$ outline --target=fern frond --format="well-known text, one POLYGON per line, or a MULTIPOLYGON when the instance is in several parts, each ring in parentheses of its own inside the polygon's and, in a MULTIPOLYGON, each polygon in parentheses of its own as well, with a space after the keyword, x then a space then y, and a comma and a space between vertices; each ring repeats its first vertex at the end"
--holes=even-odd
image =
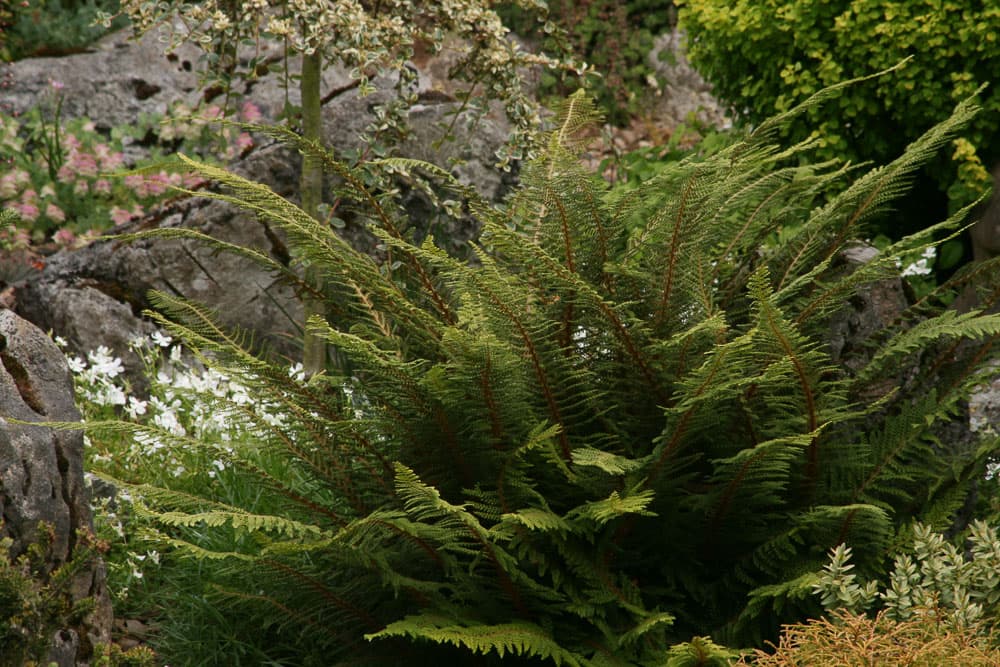
POLYGON ((487 655, 494 652, 502 659, 505 655, 532 657, 571 667, 585 667, 590 664, 583 656, 563 648, 551 634, 537 625, 524 621, 491 625, 483 625, 464 622, 435 614, 416 614, 392 623, 379 632, 365 635, 366 640, 374 640, 395 637, 406 637, 464 648, 475 654, 487 655))
POLYGON ((960 314, 954 311, 945 311, 936 318, 920 322, 890 339, 872 358, 868 365, 858 373, 855 382, 860 386, 868 385, 873 378, 892 372, 888 366, 897 364, 899 357, 905 356, 925 347, 928 343, 949 338, 968 338, 975 339, 1000 334, 1000 315, 983 315, 979 310, 960 314))

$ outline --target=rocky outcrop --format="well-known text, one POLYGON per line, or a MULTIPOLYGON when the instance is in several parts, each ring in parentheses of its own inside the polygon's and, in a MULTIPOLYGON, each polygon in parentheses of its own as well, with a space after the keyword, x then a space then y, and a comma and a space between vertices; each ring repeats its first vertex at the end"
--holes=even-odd
MULTIPOLYGON (((83 470, 83 435, 81 431, 58 431, 38 425, 48 421, 78 422, 81 416, 74 404, 72 379, 63 355, 51 340, 35 326, 7 310, 0 312, 0 518, 0 537, 13 539, 9 555, 13 559, 26 552, 30 545, 40 540, 40 531, 51 525, 52 537, 50 571, 70 561, 80 550, 78 531, 92 531, 92 518, 83 470)), ((108 642, 110 637, 111 609, 105 585, 104 566, 99 560, 74 578, 71 594, 75 600, 95 597, 96 608, 82 628, 63 628, 54 639, 50 657, 62 667, 71 666, 97 642, 108 642)))
MULTIPOLYGON (((248 330, 277 354, 294 358, 302 310, 292 289, 249 261, 188 242, 153 240, 129 243, 101 239, 87 247, 47 257, 43 268, 19 279, 9 300, 19 314, 66 339, 72 352, 82 354, 102 343, 122 357, 137 383, 138 361, 127 347, 128 339, 149 329, 141 317, 150 288, 199 301, 215 310, 223 324, 248 330)), ((87 53, 56 59, 30 59, 11 64, 11 87, 4 100, 15 111, 22 111, 51 95, 50 79, 62 82, 63 116, 87 116, 101 129, 134 121, 140 113, 164 113, 174 100, 194 104, 203 96, 194 73, 199 52, 187 45, 166 56, 156 34, 133 40, 121 32, 101 40, 87 53)), ((509 134, 502 120, 490 116, 473 126, 460 121, 454 125, 455 141, 439 142, 458 103, 437 84, 430 65, 413 83, 418 101, 409 114, 411 132, 397 152, 443 165, 456 160, 455 175, 485 196, 500 200, 511 183, 511 176, 495 168, 496 152, 509 134)), ((193 228, 223 241, 262 250, 279 262, 290 262, 281 237, 248 213, 222 203, 193 199, 162 208, 116 232, 159 226, 193 228)), ((375 117, 376 107, 392 96, 395 79, 376 79, 377 92, 361 98, 344 71, 328 67, 323 78, 325 141, 338 153, 359 147, 362 133, 375 117)), ((258 138, 258 145, 231 168, 293 200, 297 198, 299 157, 290 149, 258 138)), ((472 220, 443 220, 417 191, 405 193, 405 203, 422 227, 413 231, 418 239, 431 232, 456 247, 479 233, 472 220)), ((268 74, 249 81, 236 81, 236 90, 263 110, 264 121, 273 120, 287 98, 282 75, 268 74)), ((347 234, 360 244, 366 240, 363 233, 348 220, 347 234)), ((141 157, 142 146, 132 145, 131 158, 141 157)), ((296 90, 288 90, 290 102, 297 103, 296 90)))
MULTIPOLYGON (((127 347, 130 337, 150 333, 153 326, 141 318, 142 310, 149 306, 147 295, 151 289, 196 300, 215 310, 223 324, 253 331, 280 354, 296 355, 291 340, 302 312, 292 290, 256 264, 231 254, 218 254, 201 244, 176 240, 147 240, 128 243, 112 240, 99 240, 79 250, 61 252, 46 259, 45 267, 17 285, 15 309, 24 317, 65 338, 71 350, 81 354, 103 344, 122 357, 127 369, 135 369, 139 361, 127 347)), ((223 203, 194 198, 158 210, 156 217, 138 221, 116 230, 126 232, 152 227, 185 227, 239 245, 261 249, 280 261, 287 260, 287 252, 269 228, 249 213, 223 203)), ((284 194, 291 194, 294 180, 290 151, 277 145, 254 153, 240 165, 239 171, 257 178, 284 194)))
POLYGON ((726 111, 712 93, 711 87, 690 64, 686 57, 684 44, 686 37, 683 31, 675 29, 656 38, 654 46, 646 60, 658 79, 665 82, 663 87, 658 93, 652 109, 652 115, 659 122, 672 129, 679 123, 689 123, 692 118, 703 127, 718 128, 729 127, 731 122, 726 111))

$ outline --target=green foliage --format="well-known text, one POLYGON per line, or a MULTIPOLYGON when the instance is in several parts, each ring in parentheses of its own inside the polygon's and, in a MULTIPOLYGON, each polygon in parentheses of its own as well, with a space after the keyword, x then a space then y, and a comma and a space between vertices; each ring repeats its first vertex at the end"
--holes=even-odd
MULTIPOLYGON (((702 641, 675 647, 696 635, 738 646, 776 636, 779 624, 820 611, 810 595, 826 551, 846 541, 864 569, 874 567, 914 516, 940 529, 983 471, 996 443, 956 450, 937 440, 937 429, 953 417, 989 355, 974 343, 1000 335, 998 315, 941 316, 937 298, 961 285, 961 275, 875 334, 876 355, 859 346, 834 363, 826 344, 830 319, 856 291, 897 275, 897 256, 931 246, 934 234, 955 228, 958 217, 901 241, 851 273, 838 266, 839 251, 903 193, 909 176, 954 137, 977 110, 968 100, 888 165, 865 171, 802 159, 807 144, 784 149, 773 141, 783 126, 842 89, 835 87, 716 153, 675 162, 633 191, 615 197, 576 160, 586 129, 598 117, 581 94, 561 105, 540 157, 525 168, 521 186, 503 208, 483 202, 437 167, 393 159, 371 161, 367 168, 419 169, 462 193, 485 229, 472 263, 457 260, 427 241, 417 246, 406 237, 407 215, 390 194, 370 192, 360 170, 284 130, 276 130, 338 177, 335 195, 366 211, 385 262, 360 254, 329 228, 264 186, 183 157, 199 174, 223 187, 205 196, 248 208, 286 235, 296 263, 322 271, 322 294, 333 310, 329 320, 310 318, 309 330, 335 348, 337 363, 304 382, 255 355, 242 334, 221 329, 207 309, 168 294, 154 294, 155 319, 208 365, 239 381, 250 401, 200 392, 211 413, 239 415, 249 436, 229 441, 178 431, 170 424, 91 423, 92 439, 126 434, 210 460, 220 459, 251 496, 233 496, 234 481, 191 487, 186 473, 155 488, 131 470, 136 509, 160 526, 159 542, 218 576, 216 595, 284 644, 271 655, 298 663, 389 664, 400 661, 475 664, 496 660, 569 664, 658 664, 712 647, 702 641), (870 382, 899 375, 902 360, 920 353, 924 361, 898 382, 870 382), (785 222, 793 230, 780 246, 760 242, 785 222), (266 403, 280 419, 267 419, 255 407, 266 403)), ((319 290, 261 253, 241 252, 315 294, 319 290)), ((233 250, 198 233, 171 228, 137 235, 197 239, 233 250)))
POLYGON ((51 525, 39 524, 38 529, 38 541, 30 544, 26 552, 15 557, 10 551, 14 541, 9 538, 0 539, 0 667, 20 667, 37 663, 45 658, 57 630, 77 626, 93 608, 92 598, 73 601, 73 579, 85 568, 91 566, 100 546, 84 534, 79 535, 79 548, 71 561, 52 569, 51 546, 55 536, 51 525))
POLYGON ((885 611, 888 618, 897 621, 905 621, 926 616, 934 623, 955 631, 978 631, 990 638, 1000 626, 1000 542, 995 529, 981 521, 975 521, 970 528, 969 543, 964 552, 926 525, 917 524, 913 527, 912 544, 896 557, 886 587, 873 580, 860 584, 852 570, 850 548, 840 544, 832 553, 830 560, 814 589, 821 596, 824 607, 829 610, 844 608, 853 613, 867 610, 876 604, 885 611))
MULTIPOLYGON (((545 51, 569 50, 577 60, 593 65, 596 75, 584 82, 611 122, 623 125, 641 109, 652 88, 649 80, 654 74, 647 61, 655 37, 670 30, 676 21, 673 0, 629 0, 625 2, 610 0, 555 0, 547 4, 547 20, 541 28, 525 11, 515 6, 504 6, 500 14, 520 35, 539 41, 545 51)), ((581 85, 580 78, 552 73, 542 76, 543 90, 563 97, 581 85)))
POLYGON ((616 153, 603 160, 598 171, 609 179, 616 194, 638 188, 641 183, 652 179, 668 168, 671 163, 676 163, 688 158, 696 159, 711 155, 739 140, 740 136, 736 131, 730 130, 719 131, 696 124, 689 126, 681 123, 674 131, 668 140, 660 145, 639 148, 621 153, 616 153))
POLYGON ((0 61, 10 61, 30 57, 48 57, 64 55, 82 50, 112 29, 120 29, 128 23, 120 17, 107 27, 94 24, 100 12, 117 12, 119 0, 34 0, 30 2, 12 2, 9 10, 0 9, 0 61))
POLYGON ((125 651, 115 644, 105 644, 98 647, 94 658, 91 663, 92 667, 157 667, 156 657, 152 650, 146 647, 137 646, 125 651))
POLYGON ((740 653, 714 643, 707 637, 695 637, 691 641, 671 647, 665 667, 729 667, 735 660, 740 658, 740 653))
MULTIPOLYGON (((982 84, 1000 81, 1000 64, 995 56, 1000 13, 991 3, 974 6, 951 0, 936 3, 872 0, 733 2, 726 0, 681 0, 679 19, 687 32, 690 59, 714 86, 714 93, 737 109, 745 122, 752 125, 795 106, 819 90, 839 82, 894 67, 905 60, 893 76, 872 79, 849 89, 825 106, 813 108, 788 125, 787 136, 794 142, 816 135, 820 144, 816 157, 881 162, 892 158, 946 114, 953 104, 977 92, 982 84)), ((1000 109, 1000 89, 994 86, 979 94, 985 112, 968 125, 954 155, 944 155, 930 166, 935 182, 949 194, 954 209, 977 199, 991 182, 979 158, 989 166, 1000 158, 1000 138, 994 117, 1000 109), (964 150, 973 145, 979 156, 964 150)), ((889 226, 897 239, 907 228, 889 226)))

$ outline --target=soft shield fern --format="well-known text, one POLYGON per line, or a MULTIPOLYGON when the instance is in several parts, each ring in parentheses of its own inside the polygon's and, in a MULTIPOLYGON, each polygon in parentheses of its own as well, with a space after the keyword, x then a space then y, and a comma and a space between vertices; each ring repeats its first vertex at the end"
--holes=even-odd
MULTIPOLYGON (((896 272, 889 253, 846 275, 834 265, 839 252, 902 188, 920 161, 945 144, 976 110, 966 101, 894 163, 864 174, 829 164, 801 166, 797 158, 810 148, 773 145, 773 123, 709 158, 680 162, 620 199, 576 160, 579 131, 593 117, 587 100, 578 94, 559 110, 544 154, 524 170, 522 185, 505 207, 493 207, 455 183, 485 228, 472 262, 457 260, 427 241, 417 246, 406 237, 405 213, 388 196, 367 191, 363 178, 312 143, 297 142, 339 175, 341 194, 367 210, 386 261, 378 263, 266 188, 189 159, 189 166, 224 186, 216 197, 250 209, 286 234, 300 261, 320 270, 336 312, 309 322, 310 331, 333 346, 341 363, 302 383, 248 351, 240 336, 219 329, 204 309, 171 296, 155 295, 155 319, 212 365, 221 366, 282 410, 282 420, 265 420, 248 405, 227 406, 258 426, 259 440, 217 450, 261 488, 254 498, 191 497, 178 491, 135 488, 169 542, 197 558, 232 562, 231 577, 219 582, 223 601, 257 611, 275 631, 343 664, 544 660, 559 665, 663 664, 693 652, 674 645, 698 635, 740 646, 774 636, 779 624, 819 610, 810 592, 829 548, 847 542, 860 568, 874 569, 911 517, 942 523, 962 502, 969 480, 981 474, 992 445, 956 453, 935 437, 980 371, 983 342, 1000 334, 1000 315, 937 313, 928 298, 879 335, 877 353, 860 353, 853 366, 833 362, 825 338, 831 313, 851 294, 896 272), (936 362, 874 397, 869 383, 916 353, 936 362), (778 224, 795 233, 782 245, 764 243, 778 224)), ((439 168, 388 159, 366 168, 422 169, 427 177, 449 181, 439 168)), ((905 240, 892 249, 900 254, 929 244, 940 228, 905 240)), ((269 265, 266 255, 246 251, 245 256, 269 265)))

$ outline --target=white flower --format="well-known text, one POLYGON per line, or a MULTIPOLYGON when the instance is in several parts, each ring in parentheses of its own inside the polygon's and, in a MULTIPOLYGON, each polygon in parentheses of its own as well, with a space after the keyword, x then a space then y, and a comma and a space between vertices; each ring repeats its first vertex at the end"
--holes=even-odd
POLYGON ((128 399, 128 403, 125 409, 130 418, 134 420, 137 416, 146 414, 147 410, 147 402, 137 399, 131 395, 128 399))
POLYGON ((305 381, 305 376, 304 367, 301 362, 297 362, 288 369, 288 373, 290 377, 299 382, 305 381))
POLYGON ((111 356, 111 351, 105 346, 99 346, 97 350, 92 351, 88 353, 88 359, 95 374, 99 376, 104 376, 108 378, 114 378, 124 372, 121 359, 111 356))
POLYGON ((218 460, 214 460, 211 465, 214 467, 208 470, 208 477, 215 479, 218 473, 224 471, 226 466, 222 461, 218 460))
POLYGON ((67 341, 63 337, 56 335, 53 340, 58 347, 65 349, 68 345, 67 341))
POLYGON ((151 434, 147 433, 136 433, 133 437, 134 441, 143 447, 143 450, 147 452, 156 452, 164 448, 165 446, 162 441, 151 434))
POLYGON ((75 375, 81 374, 87 367, 86 362, 81 358, 77 356, 74 356, 67 359, 67 363, 71 372, 75 375))
POLYGON ((908 276, 925 275, 932 273, 932 268, 928 266, 928 259, 925 257, 905 267, 901 273, 904 277, 908 276))
POLYGON ((95 402, 101 405, 126 405, 126 397, 124 391, 120 388, 114 385, 109 384, 104 387, 102 391, 95 398, 95 402))
POLYGON ((185 436, 187 432, 183 425, 179 421, 176 414, 173 410, 166 410, 154 416, 153 422, 161 428, 168 431, 174 435, 181 436, 185 436))
POLYGON ((172 342, 172 338, 169 336, 164 334, 157 330, 152 333, 150 337, 151 340, 154 344, 165 348, 170 346, 172 342))

